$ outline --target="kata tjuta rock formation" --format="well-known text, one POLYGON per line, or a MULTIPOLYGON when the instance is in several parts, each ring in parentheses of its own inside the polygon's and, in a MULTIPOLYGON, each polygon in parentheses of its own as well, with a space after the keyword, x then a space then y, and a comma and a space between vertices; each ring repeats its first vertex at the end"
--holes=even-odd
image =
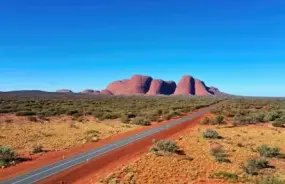
POLYGON ((139 75, 135 75, 128 79, 113 82, 107 86, 107 90, 108 90, 115 95, 135 95, 139 94, 154 95, 186 95, 209 96, 223 96, 227 94, 220 92, 217 88, 213 87, 207 87, 204 82, 189 75, 183 76, 177 86, 174 81, 165 81, 161 79, 154 79, 149 76, 139 75))
MULTIPOLYGON (((219 91, 219 89, 215 87, 207 87, 203 81, 196 79, 192 76, 188 75, 183 76, 176 86, 176 84, 174 81, 165 81, 161 79, 154 79, 150 76, 138 75, 133 75, 130 79, 126 79, 113 82, 108 85, 106 89, 99 91, 88 89, 81 92, 81 93, 86 94, 90 94, 97 95, 101 94, 110 96, 111 95, 186 95, 209 96, 226 96, 227 94, 219 91)), ((65 90, 59 90, 56 92, 67 93, 72 93, 72 90, 63 89, 65 90)))

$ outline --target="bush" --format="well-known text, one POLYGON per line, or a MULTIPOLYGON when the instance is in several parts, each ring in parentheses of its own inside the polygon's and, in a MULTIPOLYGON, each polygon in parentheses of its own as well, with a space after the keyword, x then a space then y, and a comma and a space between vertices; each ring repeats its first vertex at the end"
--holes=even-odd
POLYGON ((277 119, 279 120, 275 120, 272 124, 272 126, 277 127, 284 127, 285 125, 285 120, 281 119, 277 119))
POLYGON ((216 115, 215 124, 221 125, 219 124, 224 124, 225 122, 224 121, 224 117, 220 115, 218 115, 217 117, 216 115))
POLYGON ((172 114, 168 113, 168 114, 163 115, 162 119, 165 120, 169 120, 173 117, 172 114))
POLYGON ((132 120, 132 124, 140 125, 144 126, 148 126, 151 125, 150 121, 149 121, 146 119, 142 117, 137 117, 132 120))
POLYGON ((10 148, 6 147, 0 146, 0 165, 1 167, 5 167, 16 164, 16 163, 18 159, 18 157, 15 151, 10 148))
POLYGON ((120 119, 122 123, 126 123, 126 124, 130 123, 131 119, 126 115, 123 115, 120 119))
POLYGON ((235 115, 232 121, 232 124, 235 126, 241 125, 245 125, 251 123, 251 118, 245 116, 241 116, 237 115, 236 117, 235 115))
POLYGON ((155 152, 160 151, 173 153, 177 153, 179 152, 179 148, 174 142, 170 141, 161 140, 161 141, 156 142, 154 146, 150 149, 150 151, 155 152))
POLYGON ((97 142, 99 140, 99 136, 100 132, 96 130, 90 130, 86 131, 85 141, 86 140, 87 142, 91 142, 89 141, 93 142, 97 142))
POLYGON ((234 182, 236 182, 238 179, 238 175, 236 175, 236 174, 224 171, 218 171, 220 172, 216 172, 211 175, 211 177, 215 178, 228 180, 234 182))
POLYGON ((255 175, 257 175, 261 169, 268 168, 269 166, 269 162, 264 159, 250 159, 246 162, 248 163, 244 166, 243 167, 244 171, 248 174, 255 175))
POLYGON ((258 153, 259 151, 260 156, 265 157, 278 157, 280 154, 280 148, 276 147, 272 148, 271 149, 268 145, 265 144, 261 145, 261 146, 257 148, 258 153))
POLYGON ((206 131, 202 133, 202 136, 207 139, 217 139, 221 138, 221 137, 217 131, 211 129, 207 129, 206 131))
POLYGON ((19 111, 21 112, 17 112, 16 115, 19 116, 32 116, 37 114, 35 112, 27 111, 19 111))
POLYGON ((264 118, 264 121, 269 122, 273 121, 279 118, 280 118, 278 112, 270 112, 266 114, 264 118))
POLYGON ((102 121, 105 120, 115 119, 119 118, 119 115, 110 113, 106 113, 108 114, 104 114, 100 117, 97 118, 102 121))
POLYGON ((43 147, 42 145, 34 145, 32 149, 32 153, 34 154, 44 152, 43 147))
POLYGON ((285 182, 285 181, 275 177, 268 177, 264 178, 258 179, 256 181, 256 184, 284 184, 285 182))
POLYGON ((218 148, 218 147, 216 148, 211 148, 211 155, 215 157, 216 161, 220 163, 224 162, 226 163, 230 163, 230 161, 231 160, 227 159, 227 155, 222 148, 218 148))

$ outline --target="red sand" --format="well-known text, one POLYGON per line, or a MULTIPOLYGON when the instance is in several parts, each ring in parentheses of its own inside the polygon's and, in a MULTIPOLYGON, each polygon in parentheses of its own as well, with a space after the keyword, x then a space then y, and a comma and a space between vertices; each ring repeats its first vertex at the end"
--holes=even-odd
POLYGON ((27 172, 44 166, 58 161, 75 155, 84 152, 88 151, 95 148, 100 147, 104 145, 109 144, 116 141, 139 133, 145 130, 165 124, 169 122, 170 121, 163 121, 165 122, 156 123, 150 126, 137 128, 137 129, 129 131, 130 132, 121 133, 110 137, 99 141, 100 142, 93 143, 89 143, 72 148, 54 152, 48 152, 43 154, 31 156, 28 156, 28 158, 31 158, 31 161, 28 161, 20 163, 14 166, 9 167, 4 169, 1 169, 0 176, 0 182, 7 179, 14 177, 17 175, 23 174, 27 172))
POLYGON ((199 121, 200 117, 187 121, 172 128, 155 134, 147 137, 143 139, 130 144, 103 155, 95 159, 85 163, 79 165, 63 172, 48 178, 40 182, 40 183, 44 184, 55 183, 92 183, 99 180, 103 176, 113 171, 117 168, 129 163, 135 159, 139 155, 147 151, 152 144, 152 140, 155 139, 157 140, 169 138, 182 130, 188 129, 194 127, 199 121))

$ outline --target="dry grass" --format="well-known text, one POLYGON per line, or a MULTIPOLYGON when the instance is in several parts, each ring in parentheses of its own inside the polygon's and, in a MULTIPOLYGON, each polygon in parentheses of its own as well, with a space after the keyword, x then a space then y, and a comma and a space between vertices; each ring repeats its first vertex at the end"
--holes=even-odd
POLYGON ((97 141, 115 134, 128 131, 138 126, 135 125, 129 125, 121 123, 119 120, 106 120, 101 122, 92 117, 85 117, 79 121, 77 120, 72 120, 72 118, 67 116, 56 117, 52 118, 48 121, 40 122, 33 122, 29 121, 26 117, 19 117, 12 115, 0 115, 0 128, 1 132, 0 139, 0 145, 8 146, 14 149, 19 153, 24 152, 31 152, 33 145, 42 145, 45 150, 59 150, 71 147, 85 143, 88 141, 97 141), (92 133, 94 131, 90 140, 90 133, 88 136, 88 131, 92 133))
POLYGON ((256 177, 275 175, 285 180, 285 159, 268 159, 275 168, 268 169, 264 169, 259 176, 252 176, 246 175, 241 166, 244 165, 249 158, 259 158, 259 154, 254 150, 262 144, 267 144, 272 147, 276 146, 281 148, 281 152, 285 153, 285 146, 284 142, 285 138, 285 130, 283 129, 271 128, 267 126, 260 125, 256 125, 241 127, 230 127, 225 125, 221 126, 208 126, 200 125, 195 129, 190 131, 180 137, 176 142, 179 147, 185 152, 186 156, 175 155, 160 156, 150 153, 143 155, 139 160, 120 170, 110 175, 100 182, 109 183, 115 182, 120 183, 134 183, 138 184, 142 183, 216 183, 231 183, 223 179, 217 179, 212 177, 213 173, 223 171, 236 174, 239 178, 235 183, 254 183, 256 177), (210 152, 210 148, 213 143, 217 143, 221 145, 231 163, 218 163, 210 152), (219 132, 223 139, 207 140, 200 135, 208 128, 212 128, 219 132), (193 158, 193 160, 184 159, 187 158, 193 158))

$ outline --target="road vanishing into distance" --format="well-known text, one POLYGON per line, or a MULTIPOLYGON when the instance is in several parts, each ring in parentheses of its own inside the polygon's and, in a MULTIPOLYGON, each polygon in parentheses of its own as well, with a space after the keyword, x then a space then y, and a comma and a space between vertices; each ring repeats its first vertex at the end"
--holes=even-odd
POLYGON ((213 105, 208 107, 201 109, 194 113, 184 117, 180 119, 173 120, 168 123, 142 132, 133 136, 128 137, 115 142, 80 154, 54 163, 32 171, 25 173, 27 174, 20 175, 2 182, 0 184, 26 184, 35 183, 73 167, 96 158, 104 154, 125 146, 129 144, 155 134, 159 132, 163 131, 180 124, 198 117, 208 112, 217 105, 213 105))

